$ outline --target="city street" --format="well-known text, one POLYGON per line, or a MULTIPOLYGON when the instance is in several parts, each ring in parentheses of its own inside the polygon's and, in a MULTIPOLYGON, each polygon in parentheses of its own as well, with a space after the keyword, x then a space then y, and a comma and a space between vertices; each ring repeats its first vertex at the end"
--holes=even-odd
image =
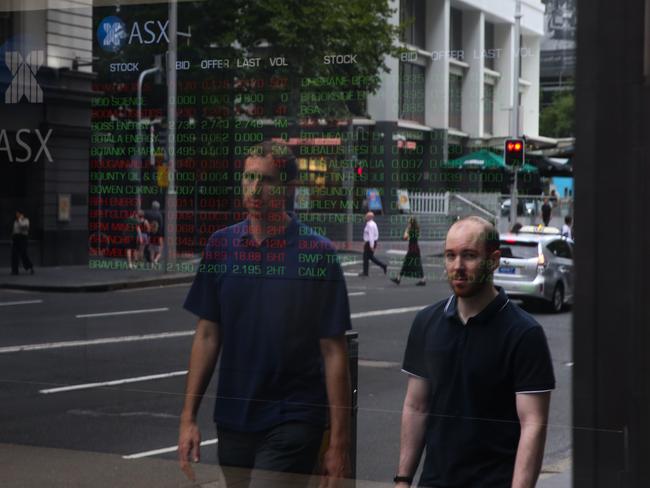
MULTIPOLYGON (((169 286, 90 293, 52 293, 0 290, 0 400, 3 406, 0 422, 0 442, 115 454, 134 458, 154 456, 170 459, 175 458, 179 412, 195 318, 181 308, 189 284, 177 284, 169 286)), ((405 279, 399 287, 392 283, 374 266, 369 278, 357 277, 361 264, 357 261, 345 266, 354 329, 359 333, 359 355, 357 477, 364 480, 389 481, 395 473, 398 457, 400 414, 406 379, 400 368, 409 328, 416 313, 422 307, 447 297, 449 290, 438 265, 430 264, 425 270, 430 277, 426 287, 415 287, 415 280, 405 279)), ((571 429, 571 312, 556 315, 535 311, 534 315, 545 329, 553 356, 557 385, 553 398, 543 477, 565 470, 570 463, 571 429)), ((216 438, 211 416, 214 378, 200 412, 203 441, 203 463, 214 463, 216 438)), ((393 252, 388 274, 397 272, 401 257, 393 252)))

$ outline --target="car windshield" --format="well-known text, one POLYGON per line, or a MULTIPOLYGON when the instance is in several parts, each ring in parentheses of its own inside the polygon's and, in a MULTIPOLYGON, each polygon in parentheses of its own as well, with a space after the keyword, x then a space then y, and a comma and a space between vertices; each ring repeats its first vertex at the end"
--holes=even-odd
POLYGON ((535 242, 515 242, 501 241, 500 244, 501 258, 529 259, 537 257, 538 253, 538 244, 535 242))

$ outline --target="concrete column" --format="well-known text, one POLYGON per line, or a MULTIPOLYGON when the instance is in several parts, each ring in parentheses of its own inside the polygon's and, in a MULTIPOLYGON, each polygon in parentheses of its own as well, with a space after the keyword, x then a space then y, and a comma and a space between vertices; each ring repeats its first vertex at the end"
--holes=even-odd
POLYGON ((465 53, 464 60, 469 66, 464 75, 462 94, 462 130, 472 137, 481 137, 483 133, 483 97, 484 89, 483 85, 484 73, 483 59, 481 55, 484 45, 484 15, 482 11, 463 11, 462 30, 463 48, 465 53))
POLYGON ((650 208, 647 187, 650 176, 650 85, 643 78, 643 58, 649 42, 644 36, 644 17, 649 14, 645 0, 633 0, 618 3, 605 0, 578 0, 576 9, 580 12, 577 39, 576 105, 575 214, 576 240, 576 291, 574 311, 573 367, 573 487, 578 488, 642 488, 650 486, 650 353, 650 308, 648 304, 650 229, 647 224, 650 208))
POLYGON ((425 101, 426 105, 425 112, 425 124, 432 127, 441 128, 448 128, 449 112, 449 63, 447 54, 450 48, 449 34, 450 28, 450 0, 427 2, 426 9, 426 50, 434 53, 432 60, 428 63, 425 73, 425 101))
POLYGON ((494 122, 494 136, 505 136, 509 135, 509 128, 510 112, 513 101, 512 78, 514 59, 513 55, 514 43, 514 28, 512 24, 495 24, 495 49, 499 49, 499 54, 495 61, 495 71, 499 72, 501 76, 495 87, 494 122))
POLYGON ((522 93, 522 105, 520 115, 523 122, 523 134, 535 136, 539 135, 539 107, 540 85, 539 81, 540 77, 540 38, 536 36, 522 36, 521 57, 522 74, 521 78, 531 83, 531 85, 523 88, 522 93))

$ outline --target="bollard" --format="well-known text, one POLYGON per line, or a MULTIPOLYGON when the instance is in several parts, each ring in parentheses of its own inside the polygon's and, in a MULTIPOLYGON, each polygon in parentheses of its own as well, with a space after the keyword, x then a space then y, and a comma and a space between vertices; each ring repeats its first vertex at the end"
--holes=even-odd
POLYGON ((357 439, 357 423, 358 401, 358 331, 347 331, 346 333, 349 361, 351 391, 350 432, 351 441, 350 446, 350 460, 351 470, 350 477, 352 480, 356 479, 356 461, 357 439))

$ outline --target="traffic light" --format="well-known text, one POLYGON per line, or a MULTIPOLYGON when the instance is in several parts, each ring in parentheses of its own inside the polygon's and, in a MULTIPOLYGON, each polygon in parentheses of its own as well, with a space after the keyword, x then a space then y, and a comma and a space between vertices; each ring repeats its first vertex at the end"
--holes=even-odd
POLYGON ((524 139, 518 138, 505 139, 504 150, 504 161, 507 166, 523 166, 525 159, 525 143, 524 139))
POLYGON ((356 161, 355 165, 354 166, 354 176, 356 181, 360 182, 367 181, 368 176, 367 175, 367 169, 365 166, 365 162, 361 161, 356 161))

